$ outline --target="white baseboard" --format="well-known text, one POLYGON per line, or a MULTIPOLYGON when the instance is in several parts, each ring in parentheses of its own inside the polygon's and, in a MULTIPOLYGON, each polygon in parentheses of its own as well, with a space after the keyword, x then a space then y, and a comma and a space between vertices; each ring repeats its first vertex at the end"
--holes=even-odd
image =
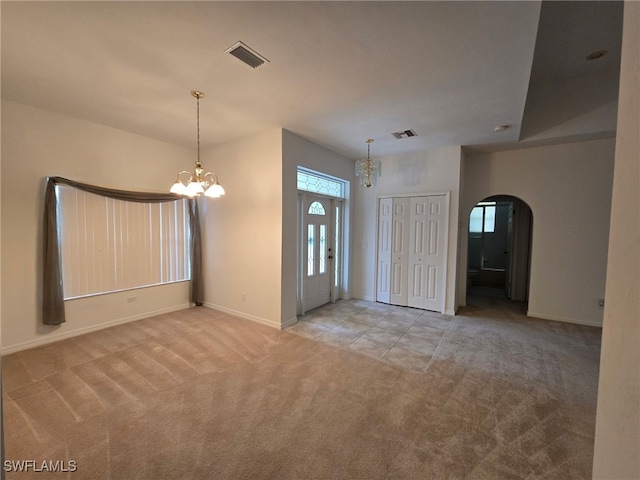
POLYGON ((375 296, 369 295, 353 293, 352 298, 361 300, 374 302, 376 301, 375 296))
POLYGON ((527 310, 527 316, 530 317, 561 322, 595 327, 602 328, 602 323, 596 322, 592 322, 583 320, 559 316, 542 314, 534 312, 527 310))
MULTIPOLYGON (((248 320, 280 330, 285 327, 289 325, 290 319, 286 322, 284 326, 278 322, 249 314, 218 305, 207 302, 205 302, 203 306, 226 313, 241 318, 248 320)), ((296 319, 291 324, 295 323, 296 319)))
POLYGON ((31 348, 40 346, 99 330, 114 326, 163 314, 186 309, 191 308, 192 304, 183 304, 176 306, 123 318, 116 319, 98 324, 67 331, 58 333, 53 333, 45 335, 39 338, 16 344, 2 347, 2 355, 7 355, 31 348))
POLYGON ((281 329, 284 329, 288 327, 297 323, 297 317, 294 317, 287 320, 282 324, 281 329))

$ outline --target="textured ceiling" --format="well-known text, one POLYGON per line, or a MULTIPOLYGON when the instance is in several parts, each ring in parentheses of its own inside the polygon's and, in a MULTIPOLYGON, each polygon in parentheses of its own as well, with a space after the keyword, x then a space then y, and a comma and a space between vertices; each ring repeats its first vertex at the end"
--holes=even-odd
MULTIPOLYGON (((620 34, 614 2, 590 2, 606 13, 574 15, 581 2, 567 2, 564 8, 558 7, 543 26, 540 2, 260 2, 2 2, 2 98, 8 99, 186 146, 195 146, 195 101, 189 92, 197 88, 208 95, 201 102, 201 140, 204 147, 282 127, 353 159, 363 155, 366 137, 377 140, 371 151, 375 156, 408 152, 450 145, 504 144, 519 141, 530 84, 559 76, 589 75, 596 67, 584 64, 585 50, 600 48, 607 42, 613 45, 620 34), (270 60, 255 70, 224 52, 240 40, 270 60), (398 141, 390 133, 411 128, 418 136, 398 141), (496 134, 494 126, 508 124, 510 129, 496 134)), ((608 56, 597 68, 617 69, 615 54, 608 56)))

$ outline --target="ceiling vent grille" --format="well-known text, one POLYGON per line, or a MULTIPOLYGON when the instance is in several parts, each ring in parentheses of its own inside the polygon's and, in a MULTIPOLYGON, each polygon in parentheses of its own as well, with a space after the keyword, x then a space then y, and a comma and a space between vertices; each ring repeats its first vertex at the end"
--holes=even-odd
POLYGON ((401 139, 413 137, 418 135, 411 129, 406 130, 392 133, 393 136, 397 139, 401 139))
POLYGON ((262 65, 266 62, 270 61, 246 45, 242 42, 238 42, 231 47, 224 51, 232 55, 251 67, 256 68, 262 65))

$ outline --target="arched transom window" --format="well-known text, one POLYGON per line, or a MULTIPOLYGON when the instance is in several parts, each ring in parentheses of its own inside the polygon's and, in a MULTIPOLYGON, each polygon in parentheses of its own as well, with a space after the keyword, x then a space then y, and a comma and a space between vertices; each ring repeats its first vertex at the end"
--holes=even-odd
POLYGON ((326 213, 324 206, 320 203, 321 202, 315 201, 310 204, 308 211, 308 214, 313 215, 319 215, 323 216, 327 214, 326 213))

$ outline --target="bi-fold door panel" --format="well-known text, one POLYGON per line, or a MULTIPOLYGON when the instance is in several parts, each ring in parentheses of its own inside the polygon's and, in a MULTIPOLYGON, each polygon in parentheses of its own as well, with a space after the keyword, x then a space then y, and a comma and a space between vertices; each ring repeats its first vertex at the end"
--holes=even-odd
POLYGON ((391 265, 391 246, 392 242, 391 233, 391 229, 393 217, 393 198, 386 198, 380 199, 379 206, 378 235, 378 252, 377 285, 377 300, 386 303, 390 303, 391 265))
POLYGON ((445 293, 444 276, 444 270, 446 266, 445 250, 445 237, 447 222, 445 207, 446 198, 443 196, 429 196, 427 203, 427 221, 426 250, 425 265, 426 269, 425 296, 423 308, 430 310, 440 311, 444 311, 445 293))
POLYGON ((410 227, 411 249, 409 256, 409 293, 407 301, 407 305, 412 307, 423 308, 425 299, 426 285, 425 283, 426 279, 425 262, 428 246, 426 242, 428 222, 427 210, 428 197, 416 197, 411 198, 410 209, 410 227))
POLYGON ((409 230, 409 214, 410 198, 395 198, 393 204, 391 270, 390 303, 397 305, 406 305, 407 301, 408 273, 409 230))

